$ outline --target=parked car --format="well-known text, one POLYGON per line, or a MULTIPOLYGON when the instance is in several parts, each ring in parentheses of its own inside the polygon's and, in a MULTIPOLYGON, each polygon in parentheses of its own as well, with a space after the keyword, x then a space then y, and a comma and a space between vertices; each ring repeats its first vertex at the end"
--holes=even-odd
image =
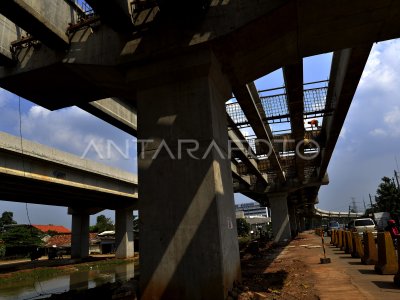
POLYGON ((368 231, 372 232, 375 238, 377 238, 377 227, 373 220, 370 218, 362 218, 360 219, 355 219, 348 223, 347 228, 352 231, 357 233, 362 237, 364 232, 368 231))
POLYGON ((332 232, 332 230, 336 230, 340 229, 340 224, 336 221, 331 221, 328 223, 327 230, 327 235, 330 236, 331 236, 332 232))

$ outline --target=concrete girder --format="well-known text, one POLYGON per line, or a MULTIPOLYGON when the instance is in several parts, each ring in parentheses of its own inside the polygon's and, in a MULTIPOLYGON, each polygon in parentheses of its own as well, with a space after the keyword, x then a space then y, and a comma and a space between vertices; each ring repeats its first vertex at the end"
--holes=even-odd
POLYGON ((241 161, 246 165, 248 170, 258 178, 262 182, 266 185, 268 184, 267 179, 261 173, 258 168, 256 156, 247 142, 245 138, 237 127, 236 127, 233 122, 228 115, 228 136, 230 140, 235 146, 234 151, 238 156, 241 161))
POLYGON ((287 1, 271 1, 271 5, 275 5, 275 9, 268 9, 262 5, 257 9, 264 10, 261 16, 258 12, 254 12, 252 21, 248 20, 245 26, 238 28, 231 34, 226 34, 219 39, 214 41, 215 47, 222 50, 220 56, 231 56, 225 59, 231 62, 229 68, 230 72, 236 74, 238 83, 248 83, 283 66, 294 63, 300 58, 385 40, 397 38, 400 36, 400 2, 386 0, 377 2, 373 0, 338 1, 330 0, 326 1, 312 0, 289 0, 287 1), (228 49, 222 45, 230 45, 228 49))
MULTIPOLYGON (((295 64, 285 66, 283 69, 283 73, 285 84, 286 92, 292 132, 292 137, 295 141, 296 145, 304 140, 305 129, 304 128, 304 120, 303 81, 303 64, 301 60, 295 64)), ((304 182, 304 161, 300 155, 296 152, 296 168, 297 176, 300 182, 304 182)), ((300 146, 298 150, 302 156, 304 154, 304 146, 300 146)))
POLYGON ((231 166, 232 176, 234 180, 234 192, 239 192, 243 190, 247 190, 250 188, 251 184, 250 177, 248 176, 243 176, 238 173, 237 166, 234 161, 231 161, 231 166), (235 186, 235 180, 237 180, 238 184, 238 186, 235 186))
MULTIPOLYGON (((257 138, 265 141, 269 143, 269 145, 273 145, 272 140, 271 142, 272 134, 269 125, 265 123, 262 119, 259 111, 256 105, 256 98, 259 97, 256 89, 254 83, 243 86, 237 86, 233 88, 233 92, 246 117, 247 118, 257 137, 257 138)), ((270 158, 271 164, 274 170, 277 174, 279 180, 283 182, 286 180, 282 168, 280 164, 278 155, 272 147, 270 158)))
POLYGON ((137 177, 132 174, 107 166, 67 153, 42 145, 0 132, 0 199, 22 202, 28 201, 33 203, 63 206, 78 206, 111 208, 125 207, 137 203, 137 177))
POLYGON ((318 176, 321 180, 324 177, 331 157, 352 101, 371 50, 373 44, 366 44, 366 45, 334 52, 332 63, 329 86, 327 96, 327 106, 333 105, 334 111, 333 115, 325 116, 324 118, 321 131, 326 140, 323 141, 324 147, 321 152, 321 162, 318 176))
POLYGON ((198 48, 200 44, 209 44, 216 54, 229 78, 235 78, 231 85, 244 85, 285 65, 294 63, 301 57, 317 54, 398 37, 400 36, 400 2, 384 0, 378 2, 373 0, 333 1, 302 0, 246 1, 233 0, 226 4, 213 2, 201 26, 194 28, 188 28, 182 34, 182 28, 157 20, 149 30, 140 32, 132 38, 120 35, 106 26, 100 26, 95 32, 79 31, 72 37, 70 50, 63 56, 41 55, 42 48, 28 56, 19 56, 24 62, 15 68, 9 68, 6 72, 0 71, 0 86, 52 109, 109 97, 126 97, 135 93, 135 89, 153 81, 143 81, 141 77, 134 81, 124 82, 124 67, 134 66, 136 74, 146 74, 153 63, 157 71, 175 68, 173 57, 186 54, 198 48), (55 107, 53 91, 49 89, 49 83, 57 90, 63 90, 55 107), (21 80, 32 82, 36 89, 21 90, 21 80), (22 78, 15 75, 28 70, 20 66, 31 66, 28 74, 22 78), (41 72, 34 71, 50 64, 55 66, 41 72), (76 86, 83 82, 85 87, 76 92, 76 86), (161 65, 158 61, 170 57, 167 63, 161 65), (74 76, 64 76, 64 71, 69 71, 74 76), (68 84, 68 91, 62 88, 68 84), (40 76, 41 81, 34 80, 40 76))
POLYGON ((0 32, 2 33, 0 36, 0 65, 11 65, 15 62, 13 58, 13 56, 10 50, 10 44, 18 38, 18 32, 19 28, 12 22, 2 15, 0 15, 0 32))
POLYGON ((31 203, 67 207, 72 205, 84 208, 97 207, 103 209, 113 209, 122 208, 133 205, 138 206, 138 196, 121 195, 110 193, 103 191, 89 190, 72 186, 67 186, 61 183, 49 182, 42 179, 35 179, 22 176, 18 177, 10 175, 0 174, 0 199, 8 201, 20 202, 24 203, 27 202, 31 203))
POLYGON ((38 1, 16 0, 12 0, 10 1, 0 1, 0 13, 25 30, 46 45, 57 50, 63 50, 67 49, 69 45, 69 41, 68 37, 65 33, 69 23, 74 23, 77 17, 77 15, 71 6, 63 0, 46 0, 38 1))
POLYGON ((132 15, 132 8, 130 0, 110 0, 106 1, 102 0, 85 0, 93 9, 96 13, 100 15, 102 21, 116 31, 121 32, 130 32, 133 30, 132 15))
POLYGON ((78 105, 80 108, 105 121, 120 129, 136 137, 137 133, 137 113, 135 108, 126 101, 122 101, 117 98, 108 98, 78 105))

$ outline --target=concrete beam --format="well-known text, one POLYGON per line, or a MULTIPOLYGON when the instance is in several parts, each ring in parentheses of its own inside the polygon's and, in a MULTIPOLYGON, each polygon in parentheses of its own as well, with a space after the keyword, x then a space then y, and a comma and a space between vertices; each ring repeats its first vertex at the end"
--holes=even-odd
POLYGON ((325 141, 323 141, 324 147, 321 152, 321 162, 318 175, 321 180, 324 177, 331 157, 336 144, 345 119, 349 109, 369 56, 373 44, 369 44, 357 47, 334 52, 331 69, 330 79, 327 96, 327 107, 334 105, 334 113, 324 118, 321 131, 323 136, 325 137, 325 141))
POLYGON ((299 58, 383 40, 400 36, 400 3, 393 1, 355 0, 350 2, 331 0, 324 1, 310 0, 299 1, 295 0, 247 1, 232 0, 228 3, 213 1, 204 21, 200 25, 182 32, 182 27, 175 27, 159 18, 149 30, 143 30, 132 36, 118 34, 107 26, 101 26, 94 32, 83 30, 76 32, 72 38, 70 51, 64 55, 53 56, 41 49, 35 50, 33 54, 22 53, 19 58, 24 61, 20 66, 0 72, 0 82, 1 86, 19 95, 53 109, 75 104, 111 97, 128 98, 135 93, 136 88, 157 84, 148 76, 153 67, 156 74, 162 72, 170 78, 179 75, 181 66, 177 65, 173 59, 194 51, 202 44, 215 50, 218 58, 229 77, 233 86, 242 86, 259 78, 287 64, 295 63, 299 58), (49 65, 48 61, 53 61, 54 68, 38 69, 49 65), (31 82, 30 86, 25 85, 21 87, 20 81, 31 82), (19 74, 27 70, 26 66, 31 67, 28 74, 19 74), (123 71, 130 66, 134 66, 127 74, 123 71), (54 101, 54 92, 59 94, 58 101, 54 101))
POLYGON ((230 140, 234 145, 234 152, 242 162, 246 165, 249 172, 254 175, 263 183, 267 186, 268 182, 267 179, 262 175, 258 168, 257 162, 258 160, 255 154, 240 131, 235 125, 231 118, 227 115, 229 125, 228 130, 228 136, 230 140))
MULTIPOLYGON (((298 63, 290 65, 285 66, 283 70, 287 99, 291 125, 292 133, 291 138, 295 140, 296 145, 304 140, 305 129, 304 128, 304 120, 303 81, 303 64, 301 59, 298 63)), ((304 161, 301 156, 296 153, 296 170, 297 176, 300 182, 304 182, 304 161)), ((302 146, 298 149, 301 155, 304 155, 304 147, 302 142, 301 144, 302 146)))
POLYGON ((0 133, 0 175, 1 179, 0 199, 7 200, 45 204, 65 206, 70 206, 77 201, 83 206, 102 207, 123 207, 137 202, 137 177, 132 174, 92 161, 42 145, 3 133, 0 133), (108 201, 111 196, 116 201, 108 201))
POLYGON ((251 182, 249 176, 243 176, 238 173, 237 169, 237 165, 232 161, 231 160, 231 164, 232 176, 233 178, 239 181, 239 183, 247 188, 248 188, 251 186, 251 182))
POLYGON ((134 136, 138 135, 137 134, 137 114, 136 110, 133 106, 128 104, 126 101, 122 101, 117 98, 108 98, 96 101, 88 103, 77 105, 82 109, 105 121, 122 130, 134 136))
POLYGON ((0 15, 0 33, 1 31, 0 40, 0 65, 2 66, 6 65, 7 66, 11 65, 15 62, 11 53, 10 48, 11 42, 15 41, 18 37, 19 28, 12 22, 2 15, 0 15))
POLYGON ((132 32, 133 28, 132 17, 132 7, 131 0, 110 0, 106 1, 102 0, 86 0, 87 3, 93 8, 96 13, 100 15, 102 22, 106 24, 112 28, 116 31, 121 32, 132 32))
POLYGON ((70 23, 75 23, 77 16, 72 7, 62 0, 43 0, 39 1, 17 0, 11 0, 9 1, 0 1, 0 13, 5 16, 47 46, 59 50, 64 50, 68 48, 69 44, 69 40, 66 34, 66 30, 70 23))
MULTIPOLYGON (((400 2, 386 0, 382 1, 366 0, 343 1, 329 0, 325 1, 313 0, 284 0, 280 1, 262 1, 262 5, 254 3, 254 8, 246 7, 250 10, 254 9, 252 21, 249 17, 247 24, 236 29, 233 34, 226 34, 222 37, 214 32, 209 36, 220 36, 215 42, 219 57, 230 61, 229 70, 236 74, 238 82, 244 84, 255 80, 283 66, 294 63, 300 58, 338 50, 389 39, 398 38, 400 34, 400 2), (229 45, 229 50, 222 45, 229 45), (264 6, 269 2, 271 7, 264 6), (229 60, 225 57, 229 55, 229 60)), ((230 24, 235 24, 235 20, 230 20, 230 24)), ((223 30, 222 25, 219 30, 223 30)))
MULTIPOLYGON (((233 92, 245 115, 251 126, 256 134, 257 138, 269 143, 269 145, 273 145, 272 140, 272 133, 270 129, 268 124, 265 124, 262 119, 256 105, 256 98, 259 97, 255 87, 254 83, 243 86, 237 86, 233 88, 233 92)), ((274 171, 276 172, 279 180, 283 182, 286 180, 281 166, 279 160, 278 154, 272 148, 271 154, 269 158, 274 171)))

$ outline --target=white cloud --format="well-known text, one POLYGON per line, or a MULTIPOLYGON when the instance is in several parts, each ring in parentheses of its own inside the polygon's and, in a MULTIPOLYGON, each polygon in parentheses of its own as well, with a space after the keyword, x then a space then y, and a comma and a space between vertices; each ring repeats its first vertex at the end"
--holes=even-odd
POLYGON ((47 117, 49 115, 50 111, 45 108, 42 107, 37 105, 35 105, 31 107, 29 111, 29 114, 31 117, 36 119, 42 117, 47 117))
POLYGON ((400 124, 400 110, 398 106, 395 106, 393 110, 387 113, 384 117, 384 121, 387 125, 392 126, 399 126, 400 124))
POLYGON ((360 89, 373 90, 378 90, 385 93, 394 91, 398 91, 398 71, 400 67, 400 40, 393 40, 375 45, 372 50, 360 82, 360 89))
POLYGON ((134 172, 136 163, 136 145, 134 145, 132 137, 108 124, 106 124, 93 116, 76 107, 72 107, 54 111, 50 111, 34 104, 22 118, 22 129, 23 137, 49 146, 81 156, 85 153, 85 158, 96 160, 102 163, 134 172), (89 144, 96 145, 95 149, 92 147, 87 151, 89 144))
POLYGON ((377 137, 384 137, 388 135, 388 133, 383 129, 381 128, 377 128, 369 132, 370 135, 377 137))

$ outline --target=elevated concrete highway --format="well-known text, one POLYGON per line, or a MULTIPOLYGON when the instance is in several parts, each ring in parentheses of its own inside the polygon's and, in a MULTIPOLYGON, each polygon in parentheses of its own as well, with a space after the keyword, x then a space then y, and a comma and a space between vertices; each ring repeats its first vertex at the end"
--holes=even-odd
POLYGON ((50 205, 72 207, 76 206, 89 208, 112 209, 137 206, 138 198, 138 187, 136 175, 110 167, 52 148, 4 133, 0 132, 0 199, 12 201, 50 205))
POLYGON ((72 257, 88 257, 89 249, 88 233, 89 227, 89 216, 105 209, 111 209, 116 211, 116 242, 117 248, 116 257, 128 257, 133 255, 133 227, 132 211, 138 207, 138 190, 137 177, 132 174, 45 146, 4 133, 0 133, 0 199, 5 200, 68 207, 68 213, 72 215, 72 257))
POLYGON ((322 217, 341 218, 358 218, 362 216, 363 215, 362 213, 344 212, 329 211, 316 208, 315 211, 315 215, 318 216, 322 217))
POLYGON ((143 299, 179 297, 183 299, 207 298, 225 299, 234 281, 241 277, 234 221, 233 186, 244 194, 271 207, 274 234, 277 240, 289 239, 303 216, 311 215, 321 185, 328 183, 326 170, 373 43, 400 37, 400 2, 367 0, 341 1, 296 0, 228 1, 207 0, 139 1, 115 0, 111 1, 89 0, 93 10, 85 10, 70 0, 34 1, 15 0, 0 2, 2 37, 0 44, 1 54, 0 86, 52 110, 76 104, 137 135, 140 140, 154 140, 140 149, 139 163, 141 230, 141 290, 143 299), (314 106, 309 97, 312 91, 304 86, 302 60, 305 56, 334 52, 328 86, 318 90, 318 110, 308 108, 314 106), (279 68, 284 70, 285 92, 276 99, 285 108, 278 112, 268 109, 267 102, 274 101, 255 89, 253 81, 279 68), (178 141, 183 139, 200 141, 194 154, 203 153, 213 143, 218 146, 205 159, 197 160, 186 154, 179 161, 164 152, 154 158, 160 145, 167 143, 176 155, 178 141), (312 132, 306 131, 303 121, 313 115, 323 119, 321 126, 312 132), (269 123, 278 121, 290 124, 290 129, 284 136, 273 133, 269 123), (256 137, 242 142, 238 127, 251 126, 256 137), (228 153, 228 139, 236 144, 233 160, 221 157, 220 153, 228 153), (306 140, 316 141, 322 147, 311 150, 301 144, 306 140), (285 149, 274 143, 276 139, 294 140, 285 149), (104 108, 113 101, 119 105, 121 113, 104 108), (224 104, 233 94, 237 102, 229 106, 224 104), (272 143, 272 149, 261 148, 262 142, 272 143), (204 257, 199 264, 193 260, 198 257, 204 257), (210 282, 210 272, 216 277, 210 282), (254 144, 251 150, 244 148, 254 144), (317 151, 317 157, 309 159, 317 151))

